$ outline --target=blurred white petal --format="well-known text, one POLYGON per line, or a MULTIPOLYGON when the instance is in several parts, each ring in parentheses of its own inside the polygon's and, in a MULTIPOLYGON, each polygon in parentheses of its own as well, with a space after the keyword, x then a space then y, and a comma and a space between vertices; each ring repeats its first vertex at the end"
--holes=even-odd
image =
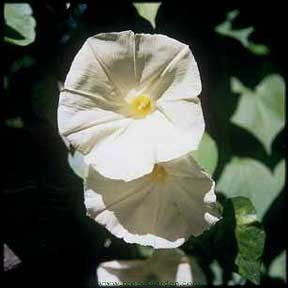
POLYGON ((202 285, 206 284, 206 279, 204 274, 197 262, 196 258, 185 256, 181 250, 175 249, 170 249, 168 250, 163 249, 159 250, 155 250, 154 254, 149 258, 145 260, 137 260, 117 261, 105 262, 100 264, 97 270, 98 283, 102 286, 107 285, 146 285, 150 284, 169 285, 175 285, 179 286, 184 285, 202 285))

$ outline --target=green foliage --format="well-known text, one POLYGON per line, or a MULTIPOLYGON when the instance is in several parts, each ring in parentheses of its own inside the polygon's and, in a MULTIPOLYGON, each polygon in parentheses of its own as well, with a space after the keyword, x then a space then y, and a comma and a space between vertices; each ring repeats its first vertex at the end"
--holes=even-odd
POLYGON ((143 258, 147 258, 151 257, 154 251, 152 247, 148 246, 137 245, 137 249, 140 257, 143 258))
POLYGON ((20 117, 16 117, 14 118, 10 118, 5 121, 5 125, 9 127, 14 128, 20 129, 24 127, 24 123, 23 121, 20 117))
POLYGON ((271 154, 271 146, 274 139, 279 132, 283 129, 285 122, 285 83, 283 78, 279 75, 269 75, 263 79, 259 85, 253 90, 246 87, 236 78, 232 78, 231 83, 231 88, 232 92, 237 93, 241 95, 237 108, 231 119, 231 122, 247 130, 255 136, 264 146, 267 152, 271 154))
POLYGON ((233 38, 237 40, 246 48, 253 53, 257 55, 265 55, 269 53, 269 48, 266 46, 262 44, 256 44, 249 40, 250 35, 254 32, 254 28, 253 27, 249 27, 241 29, 233 29, 232 26, 232 22, 236 19, 239 14, 239 10, 233 10, 235 11, 230 11, 227 15, 226 20, 222 23, 215 27, 215 31, 220 34, 224 36, 233 38))
POLYGON ((23 3, 6 3, 4 7, 5 27, 5 35, 4 40, 10 43, 21 46, 25 46, 30 44, 34 42, 36 34, 35 33, 36 22, 32 15, 32 10, 29 4, 23 3))
POLYGON ((220 191, 229 197, 241 196, 248 197, 252 202, 256 208, 258 217, 261 220, 274 200, 279 194, 284 186, 285 178, 285 165, 283 160, 278 164, 273 173, 270 172, 261 162, 247 158, 240 158, 234 157, 226 166, 217 184, 217 190, 220 191))
POLYGON ((10 72, 14 73, 22 69, 28 68, 34 65, 36 65, 36 60, 28 56, 21 57, 23 58, 18 59, 11 64, 10 72))
POLYGON ((139 15, 145 19, 150 22, 150 23, 154 29, 156 28, 156 24, 155 21, 157 14, 159 8, 161 4, 162 3, 159 2, 155 3, 133 3, 133 4, 137 11, 139 15))
MULTIPOLYGON (((214 260, 209 267, 213 273, 214 278, 213 276, 212 285, 215 286, 222 285, 224 280, 224 272, 220 264, 215 260, 214 260)), ((242 277, 237 273, 236 272, 232 272, 231 274, 231 278, 227 283, 228 286, 237 285, 245 285, 246 281, 246 279, 242 277)))
POLYGON ((257 220, 256 211, 253 205, 249 199, 244 197, 234 197, 223 200, 223 210, 222 219, 210 230, 196 238, 192 238, 183 248, 188 254, 199 253, 205 259, 211 259, 210 268, 213 272, 213 278, 210 282, 214 285, 223 284, 230 284, 232 285, 245 283, 246 279, 258 285, 260 281, 261 267, 261 259, 264 248, 265 233, 260 224, 257 220))
POLYGON ((271 275, 273 277, 279 278, 285 280, 283 281, 287 282, 287 272, 286 268, 287 258, 287 253, 288 252, 284 251, 274 259, 269 268, 269 275, 271 275))
POLYGON ((263 252, 265 239, 265 234, 264 230, 260 226, 256 219, 256 211, 252 204, 248 198, 240 197, 232 198, 232 203, 234 210, 236 222, 235 233, 235 237, 237 242, 238 252, 236 257, 235 262, 238 268, 238 273, 255 284, 259 284, 260 280, 261 264, 261 257, 263 252))
POLYGON ((199 147, 196 151, 191 152, 191 154, 194 158, 197 162, 198 161, 202 168, 203 168, 212 176, 217 166, 218 158, 218 152, 216 143, 210 135, 206 132, 205 132, 201 141, 199 147))

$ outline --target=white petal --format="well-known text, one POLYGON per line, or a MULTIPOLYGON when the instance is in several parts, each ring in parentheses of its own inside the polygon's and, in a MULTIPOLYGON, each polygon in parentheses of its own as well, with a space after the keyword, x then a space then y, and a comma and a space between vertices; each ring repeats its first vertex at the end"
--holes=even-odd
POLYGON ((203 133, 204 126, 205 126, 203 114, 200 101, 198 98, 191 100, 166 101, 164 101, 161 98, 157 103, 157 108, 177 127, 184 129, 190 129, 194 137, 198 139, 194 142, 199 142, 200 137, 200 141, 203 133))
POLYGON ((86 183, 85 198, 85 203, 88 215, 104 226, 114 235, 125 240, 128 243, 135 243, 152 246, 155 248, 172 248, 180 246, 184 243, 184 238, 177 235, 184 232, 175 233, 175 230, 171 231, 169 225, 173 225, 172 221, 182 221, 178 215, 174 213, 165 213, 166 209, 174 209, 173 205, 165 201, 165 195, 159 195, 159 191, 154 191, 153 183, 151 184, 149 179, 143 178, 129 182, 125 182, 120 180, 109 180, 93 172, 89 176, 86 183))
POLYGON ((131 31, 125 31, 121 32, 102 33, 88 39, 87 41, 92 49, 95 58, 102 68, 119 94, 118 96, 126 96, 130 90, 136 86, 136 81, 134 72, 135 54, 135 42, 134 33, 131 31))
POLYGON ((76 151, 73 155, 70 152, 68 155, 68 162, 70 166, 76 175, 77 175, 81 178, 85 180, 88 175, 89 169, 88 165, 85 163, 83 154, 80 153, 76 151))
POLYGON ((103 141, 106 141, 108 137, 115 135, 128 125, 131 120, 126 118, 119 114, 112 111, 109 111, 94 107, 93 109, 87 109, 79 108, 81 101, 76 105, 76 103, 71 105, 67 104, 72 98, 70 93, 64 92, 66 94, 61 96, 62 103, 58 108, 58 126, 61 134, 67 142, 80 152, 84 154, 88 153, 103 141))
POLYGON ((121 179, 128 181, 138 178, 152 171, 155 161, 155 149, 149 138, 144 139, 144 134, 148 133, 142 129, 148 129, 143 120, 132 120, 126 127, 122 129, 120 133, 110 141, 103 142, 103 144, 95 147, 87 157, 87 162, 103 175, 113 179, 121 179))
POLYGON ((113 101, 118 100, 121 102, 131 89, 140 88, 151 92, 157 99, 161 96, 166 99, 191 99, 200 94, 201 90, 201 82, 197 65, 193 56, 188 46, 176 40, 163 35, 155 34, 135 34, 131 31, 126 31, 122 32, 102 33, 89 38, 78 53, 73 62, 65 83, 65 89, 69 89, 86 92, 95 95, 100 95, 113 101))
POLYGON ((215 188, 215 184, 208 174, 202 170, 195 160, 189 155, 162 164, 163 166, 170 175, 169 190, 172 200, 178 208, 187 226, 187 230, 193 235, 196 236, 200 234, 212 224, 215 224, 219 219, 215 207, 216 201, 215 188))
POLYGON ((194 104, 186 103, 182 103, 183 112, 187 112, 188 123, 185 128, 179 117, 180 111, 171 113, 171 120, 166 117, 162 112, 157 111, 143 119, 133 120, 123 132, 113 141, 106 142, 94 149, 86 160, 98 171, 104 176, 114 179, 122 179, 128 182, 151 172, 155 163, 167 161, 184 155, 197 147, 204 130, 204 124, 202 116, 193 110, 195 108, 194 104), (195 114, 195 124, 188 113, 189 108, 192 115, 195 114))
POLYGON ((163 35, 153 34, 155 35, 145 34, 135 34, 136 58, 136 73, 139 84, 148 94, 150 93, 155 100, 161 97, 164 99, 191 99, 199 95, 201 91, 201 82, 198 68, 194 58, 188 46, 176 40, 163 35))
POLYGON ((76 56, 66 79, 63 91, 60 95, 58 113, 58 124, 60 133, 67 146, 71 146, 85 155, 85 161, 106 177, 128 181, 135 179, 151 172, 155 163, 172 160, 185 154, 197 148, 204 131, 204 122, 200 102, 197 96, 201 90, 201 83, 196 63, 187 45, 163 35, 135 34, 130 30, 118 33, 105 33, 97 35, 88 39, 76 56), (128 118, 123 114, 126 96, 132 92, 146 91, 156 102, 156 111, 144 119, 137 120, 128 118))
POLYGON ((64 90, 72 93, 84 96, 85 98, 98 99, 103 103, 111 102, 117 105, 122 102, 129 88, 125 88, 131 80, 124 81, 125 77, 130 77, 131 73, 127 72, 128 67, 133 69, 133 56, 128 48, 129 48, 129 43, 130 33, 122 32, 124 33, 99 34, 93 37, 87 39, 87 40, 79 51, 74 59, 64 84, 64 90))
POLYGON ((101 286, 116 286, 124 284, 126 282, 131 283, 144 282, 145 280, 145 269, 144 261, 135 260, 133 261, 113 261, 101 263, 98 268, 97 271, 98 284, 101 286))
POLYGON ((116 285, 116 283, 119 285, 142 285, 151 283, 152 280, 157 281, 159 285, 201 285, 206 284, 205 276, 198 264, 196 259, 192 257, 186 257, 183 252, 178 249, 172 249, 166 250, 160 249, 162 250, 155 250, 153 256, 145 260, 137 260, 115 261, 101 263, 97 270, 98 284, 103 285, 116 285))
POLYGON ((205 217, 206 213, 213 212, 212 202, 205 204, 205 194, 214 194, 214 181, 204 172, 200 168, 194 160, 186 157, 180 160, 162 163, 168 174, 167 178, 164 183, 160 183, 152 179, 150 174, 132 181, 128 182, 106 178, 91 168, 86 182, 85 191, 85 203, 88 214, 99 223, 103 225, 113 234, 129 243, 135 243, 152 246, 155 248, 172 248, 180 246, 192 235, 198 235, 210 226, 211 223, 207 223, 205 217), (178 175, 173 172, 183 165, 183 171, 190 171, 189 175, 181 173, 178 175))

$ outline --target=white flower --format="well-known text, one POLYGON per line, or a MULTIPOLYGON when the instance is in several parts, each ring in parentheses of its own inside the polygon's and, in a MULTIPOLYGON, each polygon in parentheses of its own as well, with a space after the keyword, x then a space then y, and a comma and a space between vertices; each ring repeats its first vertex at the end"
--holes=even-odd
POLYGON ((97 271, 98 282, 100 286, 131 285, 135 286, 139 285, 156 284, 163 286, 168 285, 170 286, 175 285, 179 286, 184 285, 206 285, 206 279, 204 274, 197 262, 195 258, 185 256, 181 250, 177 249, 162 250, 156 250, 151 258, 144 260, 113 261, 101 263, 98 268, 97 271))
POLYGON ((149 173, 153 170, 154 164, 175 159, 197 148, 204 131, 204 121, 200 101, 198 97, 201 91, 201 83, 198 68, 193 56, 187 45, 163 35, 135 34, 130 31, 99 34, 88 39, 76 56, 73 62, 60 95, 58 113, 58 122, 59 130, 66 143, 85 155, 85 161, 105 177, 129 181, 149 173))
POLYGON ((197 236, 219 219, 214 215, 216 198, 214 191, 214 181, 202 170, 191 156, 186 156, 173 160, 156 164, 153 171, 149 174, 129 182, 107 178, 98 173, 90 167, 87 179, 85 181, 85 203, 88 215, 104 226, 113 234, 119 238, 123 238, 126 242, 152 246, 156 248, 172 248, 180 246, 192 235, 197 236))

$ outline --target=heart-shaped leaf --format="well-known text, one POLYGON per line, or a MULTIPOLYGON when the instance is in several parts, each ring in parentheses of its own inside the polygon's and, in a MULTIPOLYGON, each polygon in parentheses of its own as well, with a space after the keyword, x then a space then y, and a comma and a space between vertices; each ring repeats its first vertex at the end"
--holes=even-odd
POLYGON ((30 5, 26 3, 6 3, 4 7, 5 29, 5 38, 4 36, 5 41, 16 45, 25 46, 31 44, 35 39, 35 32, 36 22, 32 15, 32 10, 30 5))
POLYGON ((200 166, 206 170, 212 176, 217 166, 218 158, 218 152, 216 143, 206 131, 203 136, 198 149, 192 152, 191 153, 191 154, 196 161, 199 162, 200 166))
POLYGON ((158 2, 156 3, 133 3, 133 4, 137 11, 139 15, 148 21, 149 21, 153 28, 155 29, 156 25, 155 21, 157 14, 159 8, 161 4, 162 3, 158 2))
POLYGON ((286 267, 287 259, 287 255, 286 251, 284 251, 274 259, 269 268, 269 275, 272 277, 283 279, 286 283, 287 281, 287 276, 286 271, 287 271, 286 267))
POLYGON ((233 38, 239 41, 242 45, 253 53, 257 55, 265 55, 269 53, 269 51, 268 47, 262 44, 257 44, 249 40, 250 35, 254 32, 254 28, 250 26, 250 27, 245 28, 241 29, 233 29, 232 26, 232 22, 236 19, 239 14, 239 10, 233 10, 228 13, 227 16, 226 20, 222 23, 215 27, 215 31, 220 34, 224 36, 233 38))
POLYGON ((231 84, 231 88, 232 92, 241 94, 240 99, 236 110, 232 116, 231 122, 247 130, 255 136, 264 146, 267 152, 271 154, 271 146, 273 141, 276 136, 283 128, 285 124, 285 83, 283 78, 279 75, 271 75, 264 78, 258 86, 253 91, 243 85, 238 79, 232 77, 231 84))
POLYGON ((251 200, 257 211, 258 218, 260 221, 274 200, 279 194, 284 186, 285 180, 285 164, 283 159, 277 166, 272 174, 261 162, 247 158, 240 158, 234 157, 226 166, 218 182, 217 189, 227 196, 229 197, 242 196, 247 197, 251 200))

